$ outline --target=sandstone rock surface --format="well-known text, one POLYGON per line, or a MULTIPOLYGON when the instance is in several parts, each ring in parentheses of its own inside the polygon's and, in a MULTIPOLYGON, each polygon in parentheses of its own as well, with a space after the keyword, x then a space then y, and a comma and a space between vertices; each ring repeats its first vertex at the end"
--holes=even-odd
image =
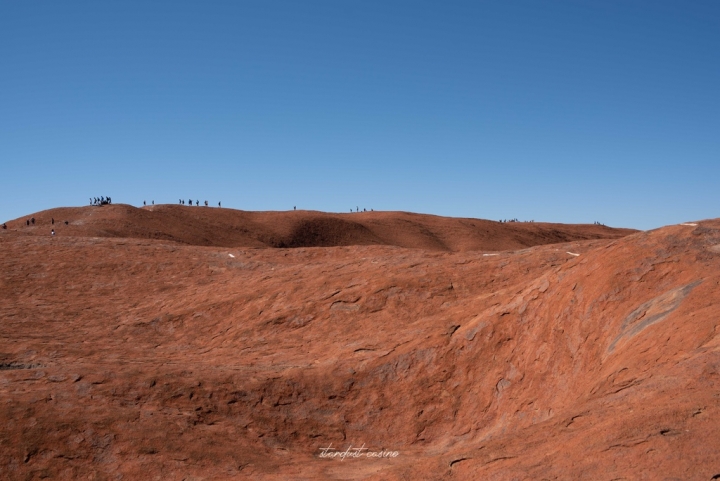
POLYGON ((262 213, 170 206, 136 209, 122 205, 38 212, 34 228, 17 219, 0 236, 0 479, 470 479, 657 479, 710 480, 720 474, 720 315, 720 221, 715 219, 643 232, 619 231, 600 226, 511 224, 400 213, 327 214, 310 212, 262 213), (364 456, 341 458, 321 455, 365 446, 364 456), (54 238, 49 236, 49 217, 62 221, 54 238), (399 453, 394 457, 369 457, 368 453, 399 453))

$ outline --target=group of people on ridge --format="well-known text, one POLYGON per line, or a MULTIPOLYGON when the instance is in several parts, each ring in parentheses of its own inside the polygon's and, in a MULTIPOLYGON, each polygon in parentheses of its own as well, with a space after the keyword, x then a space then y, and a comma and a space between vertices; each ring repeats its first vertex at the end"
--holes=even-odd
POLYGON ((105 197, 102 196, 98 197, 90 198, 90 205, 104 205, 111 204, 111 198, 109 197, 105 197))
MULTIPOLYGON (((179 199, 179 204, 182 205, 186 205, 186 203, 184 199, 179 199)), ((193 200, 189 199, 187 203, 188 205, 192 206, 193 204, 193 200)), ((208 206, 210 204, 209 203, 206 199, 204 202, 204 206, 208 206)), ((199 206, 200 205, 200 201, 196 200, 194 205, 199 206)), ((221 207, 221 202, 218 202, 218 207, 221 207)))

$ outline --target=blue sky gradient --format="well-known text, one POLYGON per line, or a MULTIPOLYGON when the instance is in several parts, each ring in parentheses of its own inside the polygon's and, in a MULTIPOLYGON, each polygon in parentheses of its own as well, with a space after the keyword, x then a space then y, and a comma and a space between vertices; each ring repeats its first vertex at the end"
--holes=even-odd
POLYGON ((173 203, 190 198, 245 210, 311 209, 347 213, 353 207, 410 211, 450 216, 577 223, 600 221, 609 225, 647 229, 682 221, 720 216, 720 1, 606 1, 510 1, 434 2, 415 1, 21 2, 0 1, 0 222, 57 206, 86 205, 90 196, 111 195, 115 203, 173 203))

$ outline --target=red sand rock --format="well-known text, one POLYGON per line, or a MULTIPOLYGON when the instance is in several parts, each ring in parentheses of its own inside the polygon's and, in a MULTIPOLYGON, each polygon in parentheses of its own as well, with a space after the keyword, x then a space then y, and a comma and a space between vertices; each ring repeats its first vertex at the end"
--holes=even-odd
POLYGON ((8 228, 19 234, 49 236, 50 226, 55 228, 57 236, 68 236, 158 239, 186 245, 229 247, 320 247, 362 245, 386 245, 444 251, 488 250, 488 251, 518 249, 544 244, 603 238, 618 238, 637 231, 630 229, 615 229, 599 225, 576 225, 541 223, 502 223, 478 219, 451 218, 402 212, 365 212, 349 214, 336 214, 313 211, 253 212, 216 208, 173 205, 159 205, 137 208, 127 205, 116 204, 112 205, 51 209, 8 222, 8 228), (26 226, 26 220, 33 217, 37 220, 35 226, 26 226), (55 226, 51 226, 51 218, 56 220, 55 226), (64 220, 70 221, 66 227, 64 220))
POLYGON ((720 470, 718 302, 720 283, 720 220, 629 234, 597 226, 510 224, 399 213, 325 214, 312 212, 256 213, 174 206, 134 209, 123 205, 65 210, 69 222, 54 239, 42 232, 46 216, 64 220, 57 209, 36 214, 35 231, 14 220, 0 236, 0 406, 0 479, 498 479, 712 479, 720 470), (395 458, 321 459, 321 449, 364 446, 373 451, 399 451, 395 458), (334 247, 256 248, 271 245, 302 245, 311 241, 334 247), (554 236, 574 236, 569 242, 538 245, 554 236))

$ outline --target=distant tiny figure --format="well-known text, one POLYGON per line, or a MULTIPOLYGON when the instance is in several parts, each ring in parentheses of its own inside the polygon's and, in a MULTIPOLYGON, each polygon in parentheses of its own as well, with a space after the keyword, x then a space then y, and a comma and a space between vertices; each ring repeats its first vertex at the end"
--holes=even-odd
POLYGON ((294 206, 294 210, 296 210, 296 206, 294 206))
POLYGON ((55 225, 54 224, 54 218, 51 218, 51 224, 55 225))
POLYGON ((196 200, 196 206, 199 206, 200 203, 199 200, 196 200))
POLYGON ((205 207, 206 206, 208 206, 208 202, 206 199, 204 202, 205 207))
POLYGON ((145 206, 146 206, 146 202, 144 199, 143 204, 145 206))
POLYGON ((188 203, 191 207, 193 203, 191 199, 189 199, 188 203))
POLYGON ((35 218, 33 217, 32 216, 31 221, 32 225, 35 225, 35 218))
POLYGON ((3 227, 2 227, 4 230, 8 228, 7 227, 5 223, 3 223, 3 227))
POLYGON ((93 203, 93 199, 92 198, 88 198, 91 200, 89 202, 91 206, 93 203))
POLYGON ((55 234, 55 232, 53 228, 51 231, 51 235, 54 236, 55 234))
POLYGON ((221 202, 218 202, 218 207, 221 207, 221 202))
POLYGON ((152 205, 154 205, 154 200, 152 200, 152 205))
POLYGON ((64 222, 66 226, 67 225, 70 223, 67 221, 64 222))
POLYGON ((26 225, 29 226, 30 225, 30 221, 28 220, 26 220, 26 225))

